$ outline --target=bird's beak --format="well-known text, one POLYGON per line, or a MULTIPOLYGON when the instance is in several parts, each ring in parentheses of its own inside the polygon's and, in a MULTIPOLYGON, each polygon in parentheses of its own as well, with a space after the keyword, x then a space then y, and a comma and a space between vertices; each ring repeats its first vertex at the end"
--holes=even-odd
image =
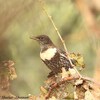
POLYGON ((30 39, 37 40, 38 40, 38 38, 34 36, 31 36, 30 39))

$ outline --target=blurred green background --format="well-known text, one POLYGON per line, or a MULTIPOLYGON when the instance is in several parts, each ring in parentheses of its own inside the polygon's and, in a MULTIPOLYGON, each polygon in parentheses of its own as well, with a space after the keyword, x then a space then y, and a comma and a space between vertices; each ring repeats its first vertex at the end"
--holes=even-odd
MULTIPOLYGON (((33 35, 36 36, 36 35, 45 34, 49 36, 52 40, 58 47, 63 48, 62 44, 50 21, 41 8, 40 4, 39 4, 38 0, 0 0, 0 60, 6 60, 10 59, 14 61, 15 63, 16 72, 18 76, 16 80, 12 81, 11 89, 12 93, 18 96, 26 96, 29 94, 39 94, 40 89, 39 91, 40 86, 44 84, 44 82, 47 78, 48 72, 49 74, 49 69, 43 64, 39 56, 39 53, 40 49, 38 43, 36 43, 36 41, 31 40, 29 37, 33 35)), ((77 8, 75 5, 73 0, 46 0, 46 9, 48 12, 52 17, 65 42, 69 52, 73 52, 82 54, 84 58, 86 66, 86 67, 82 72, 84 75, 92 77, 93 75, 95 58, 95 54, 94 50, 95 44, 92 38, 89 37, 88 34, 85 24, 82 17, 77 8)))

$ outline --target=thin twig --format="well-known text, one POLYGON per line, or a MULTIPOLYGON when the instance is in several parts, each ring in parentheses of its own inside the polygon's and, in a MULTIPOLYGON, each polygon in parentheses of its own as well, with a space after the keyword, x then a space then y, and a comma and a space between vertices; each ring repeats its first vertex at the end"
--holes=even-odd
POLYGON ((82 76, 78 71, 74 65, 72 64, 72 60, 71 62, 70 58, 67 48, 63 39, 60 34, 60 33, 57 28, 53 20, 52 21, 52 17, 49 15, 44 6, 44 4, 43 0, 39 0, 41 7, 45 13, 52 24, 54 28, 60 39, 64 47, 66 54, 71 65, 72 66, 73 66, 74 70, 75 70, 81 79, 82 76))

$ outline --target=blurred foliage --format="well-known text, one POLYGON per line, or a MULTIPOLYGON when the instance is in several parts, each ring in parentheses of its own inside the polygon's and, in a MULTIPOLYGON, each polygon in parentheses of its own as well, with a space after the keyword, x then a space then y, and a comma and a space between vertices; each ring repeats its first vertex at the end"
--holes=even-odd
POLYGON ((11 93, 10 93, 9 89, 11 80, 13 80, 17 78, 17 76, 14 66, 14 62, 10 60, 6 61, 4 61, 0 62, 0 99, 4 96, 10 96, 8 97, 12 96, 10 97, 16 97, 11 93))
MULTIPOLYGON (((47 34, 54 42, 58 47, 62 48, 62 45, 59 38, 56 33, 52 25, 49 21, 47 17, 43 12, 38 1, 39 0, 8 0, 0 0, 0 52, 0 61, 10 59, 14 61, 18 77, 13 83, 11 88, 12 88, 13 93, 16 95, 22 96, 30 94, 35 94, 39 93, 39 88, 47 77, 46 77, 49 71, 47 67, 43 64, 39 56, 39 53, 40 49, 37 43, 29 38, 32 35, 47 34)), ((60 32, 65 41, 68 51, 82 54, 85 60, 86 67, 84 71, 82 73, 85 75, 91 76, 92 78, 93 72, 95 55, 94 50, 95 44, 92 39, 88 37, 86 28, 82 18, 78 10, 74 4, 75 3, 70 0, 62 0, 64 1, 58 0, 46 0, 46 8, 48 12, 52 17, 60 32)))

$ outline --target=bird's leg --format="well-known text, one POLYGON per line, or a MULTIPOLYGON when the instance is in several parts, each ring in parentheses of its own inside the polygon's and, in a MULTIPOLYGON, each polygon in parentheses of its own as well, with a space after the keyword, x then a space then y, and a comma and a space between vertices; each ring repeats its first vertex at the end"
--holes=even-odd
POLYGON ((55 76, 55 74, 52 70, 47 77, 49 78, 53 76, 55 76))

